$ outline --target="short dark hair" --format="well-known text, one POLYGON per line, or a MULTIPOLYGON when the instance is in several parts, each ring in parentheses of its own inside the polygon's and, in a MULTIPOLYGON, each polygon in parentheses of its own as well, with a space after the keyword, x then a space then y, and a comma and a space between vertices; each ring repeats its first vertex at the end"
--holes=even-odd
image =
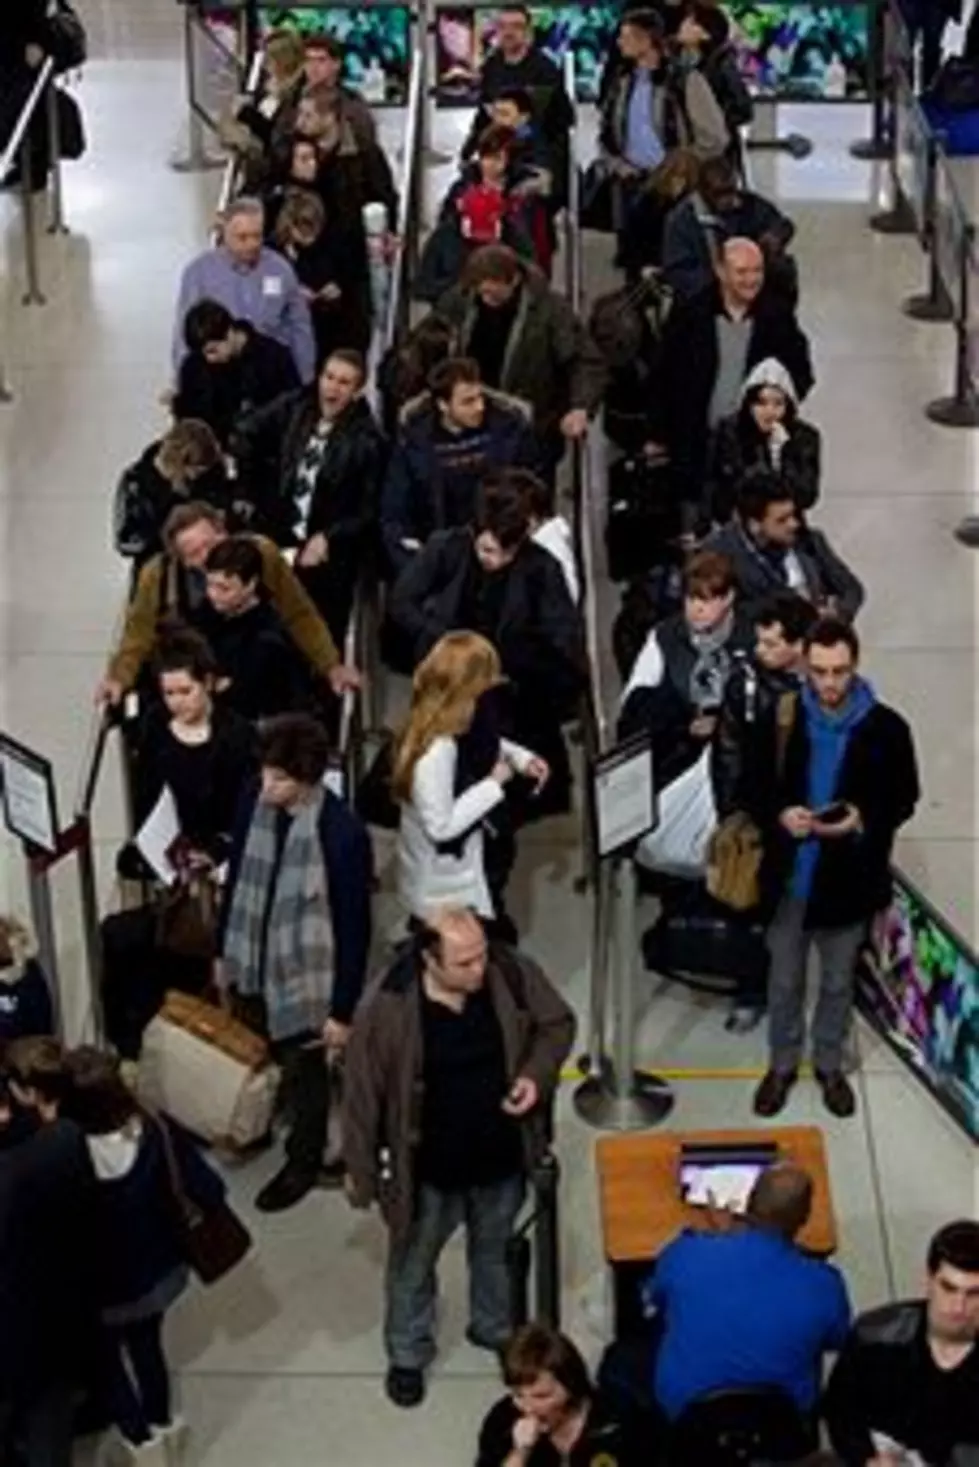
POLYGON ((533 116, 535 112, 534 102, 531 94, 527 89, 520 87, 503 87, 491 98, 491 104, 498 102, 511 102, 521 114, 533 116))
POLYGON ((205 563, 206 573, 221 573, 237 577, 245 584, 262 580, 263 564, 261 553, 254 539, 246 535, 233 535, 216 545, 209 554, 205 563))
POLYGON ((167 549, 172 550, 177 536, 192 526, 204 521, 216 527, 223 528, 225 524, 224 513, 204 500, 191 500, 174 508, 167 517, 163 525, 162 538, 167 549))
POLYGON ((278 769, 301 784, 312 786, 319 784, 328 768, 331 750, 330 741, 325 730, 318 720, 306 713, 284 713, 264 721, 259 728, 259 756, 262 767, 278 769))
POLYGON ((626 10, 620 17, 619 28, 627 25, 643 31, 652 39, 659 42, 663 41, 665 33, 664 22, 658 11, 651 8, 638 8, 626 10))
POLYGON ((823 616, 818 618, 810 629, 806 638, 806 649, 807 653, 813 646, 831 647, 843 644, 848 648, 855 664, 860 660, 860 643, 858 635, 850 623, 838 617, 823 616))
POLYGON ((188 352, 196 352, 213 343, 225 341, 234 327, 234 318, 224 305, 212 299, 202 299, 191 306, 185 315, 183 325, 184 341, 188 352))
POLYGON ((68 1087, 64 1107, 65 1112, 87 1135, 105 1135, 121 1129, 139 1110, 138 1103, 122 1077, 118 1058, 112 1053, 93 1046, 80 1046, 67 1056, 68 1087))
POLYGON ((738 174, 730 158, 723 155, 705 159, 700 165, 698 177, 699 186, 709 188, 737 188, 739 184, 738 174))
POLYGON ((335 60, 343 61, 345 56, 345 49, 343 44, 335 35, 325 32, 308 35, 305 39, 305 50, 307 54, 311 52, 321 52, 325 53, 335 60))
POLYGON ((493 535, 504 550, 516 549, 528 536, 530 527, 530 513, 524 494, 520 489, 511 483, 491 480, 482 485, 479 493, 474 523, 476 535, 487 532, 493 535))
POLYGON ((324 361, 320 374, 324 371, 330 361, 337 361, 352 367, 358 372, 361 386, 366 381, 367 373, 366 361, 363 353, 355 348, 343 347, 336 347, 329 352, 324 361))
POLYGON ((968 1219, 960 1219, 944 1225, 930 1240, 927 1255, 927 1267, 929 1274, 934 1275, 944 1264, 966 1273, 979 1273, 979 1221, 968 1219))
POLYGON ((516 142, 516 134, 512 128, 496 123, 491 123, 481 131, 477 139, 476 150, 476 157, 494 156, 503 153, 510 154, 516 142))
POLYGON ((686 562, 683 574, 684 596, 708 598, 726 596, 735 590, 737 585, 734 565, 729 556, 716 551, 700 550, 693 553, 686 562))
POLYGON ((793 592, 777 593, 759 607, 753 616, 756 627, 780 626, 787 642, 796 643, 805 641, 818 618, 818 614, 812 603, 793 592))
POLYGON ((497 14, 519 14, 524 18, 527 23, 532 25, 533 21, 532 15, 529 7, 518 0, 517 3, 504 3, 500 5, 497 14))
POLYGON ((811 1176, 801 1168, 787 1162, 766 1167, 760 1174, 751 1191, 747 1207, 747 1216, 750 1222, 779 1234, 788 1239, 793 1239, 807 1222, 812 1211, 813 1187, 811 1176))
POLYGON ((510 1389, 531 1385, 547 1372, 561 1385, 575 1406, 591 1398, 593 1389, 586 1364, 579 1350, 567 1336, 542 1323, 530 1323, 517 1330, 504 1350, 503 1373, 505 1383, 510 1389))
POLYGON ((768 509, 774 504, 795 500, 792 491, 781 477, 767 468, 756 467, 748 470, 741 479, 737 487, 735 505, 739 518, 743 521, 763 519, 768 509))
POLYGON ((473 358, 465 357, 449 357, 435 365, 428 376, 428 388, 435 398, 442 401, 449 401, 456 386, 463 383, 473 385, 481 384, 482 380, 479 363, 473 358))
POLYGON ((68 1088, 68 1072, 64 1047, 58 1039, 51 1036, 29 1036, 12 1040, 4 1049, 3 1066, 7 1079, 23 1087, 35 1090, 42 1100, 61 1105, 68 1088))
POLYGON ((201 682, 217 677, 219 669, 213 653, 205 638, 189 627, 178 626, 164 630, 153 660, 153 675, 158 679, 167 673, 186 672, 194 681, 201 682))
POLYGON ((470 289, 490 281, 510 284, 518 280, 523 273, 523 266, 517 252, 505 244, 487 244, 476 249, 468 259, 463 274, 463 285, 470 289))
POLYGON ((536 474, 526 468, 508 467, 493 471, 483 481, 483 488, 491 487, 496 488, 506 485, 510 486, 522 495, 531 516, 535 518, 550 518, 554 513, 555 490, 536 474))

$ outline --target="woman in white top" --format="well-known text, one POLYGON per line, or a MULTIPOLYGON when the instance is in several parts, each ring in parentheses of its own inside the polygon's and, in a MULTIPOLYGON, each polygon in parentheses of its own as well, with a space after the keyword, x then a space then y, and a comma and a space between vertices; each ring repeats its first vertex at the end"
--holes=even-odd
POLYGON ((401 805, 398 850, 398 892, 411 917, 421 918, 435 906, 469 906, 488 921, 505 919, 500 898, 508 870, 499 871, 495 880, 487 875, 485 825, 492 825, 494 811, 501 834, 505 820, 504 788, 517 773, 541 787, 550 773, 547 764, 532 752, 501 737, 496 692, 504 682, 497 652, 485 638, 462 630, 443 635, 414 672, 411 711, 395 749, 392 788, 401 805))

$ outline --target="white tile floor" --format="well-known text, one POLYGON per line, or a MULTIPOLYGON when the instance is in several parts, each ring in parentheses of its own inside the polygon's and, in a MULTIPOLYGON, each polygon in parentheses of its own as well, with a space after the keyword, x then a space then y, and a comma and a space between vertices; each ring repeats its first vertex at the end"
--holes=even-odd
MULTIPOLYGON (((5 259, 0 345, 17 398, 0 412, 0 726, 51 755, 64 818, 70 812, 90 725, 89 697, 119 607, 125 571, 110 549, 108 504, 117 473, 164 421, 156 399, 165 382, 172 304, 178 269, 204 238, 216 195, 216 176, 176 175, 165 164, 182 140, 180 20, 172 0, 83 0, 94 50, 79 92, 90 133, 89 156, 66 171, 69 237, 42 241, 46 307, 21 309, 18 240, 12 201, 0 199, 0 231, 5 259)), ((950 534, 979 485, 976 436, 928 425, 921 404, 949 388, 951 340, 948 328, 912 324, 898 310, 902 297, 921 286, 922 261, 915 243, 872 236, 865 223, 881 181, 845 148, 867 125, 858 112, 840 108, 783 119, 817 140, 806 162, 767 158, 755 167, 757 185, 785 202, 798 221, 806 325, 812 335, 819 381, 809 409, 826 434, 826 485, 819 518, 868 583, 869 601, 862 623, 870 675, 915 722, 926 795, 900 850, 909 873, 968 936, 977 937, 976 560, 950 534)), ((378 1274, 383 1240, 376 1220, 351 1215, 335 1195, 317 1193, 292 1214, 257 1224, 258 1255, 229 1282, 184 1301, 172 1319, 173 1354, 195 1436, 193 1460, 209 1467, 307 1466, 327 1454, 336 1467, 453 1466, 470 1458, 475 1422, 496 1389, 487 1361, 464 1343, 460 1257, 454 1253, 444 1279, 444 1349, 428 1404, 407 1421, 386 1404, 379 1388, 378 1274)), ((862 1034, 861 1113, 850 1123, 829 1122, 806 1085, 793 1098, 787 1119, 816 1121, 826 1129, 845 1265, 860 1305, 914 1288, 924 1240, 938 1221, 976 1208, 974 1150, 881 1046, 862 1034)), ((676 1125, 748 1120, 752 1076, 764 1058, 760 1035, 732 1041, 712 1004, 664 986, 644 989, 639 1058, 659 1068, 734 1071, 734 1078, 677 1082, 676 1125)), ((578 859, 567 828, 529 841, 521 856, 514 903, 528 944, 583 1012, 588 903, 572 893, 578 859)), ((588 1134, 566 1097, 562 1110, 564 1266, 568 1320, 591 1350, 605 1327, 605 1292, 588 1134)), ((80 1011, 78 918, 70 871, 55 889, 69 1011, 80 1011)), ((121 802, 110 773, 96 808, 97 856, 105 890, 121 825, 121 802)), ((0 900, 23 899, 16 850, 0 845, 0 900)), ((234 1174, 233 1189, 246 1209, 272 1160, 234 1174)), ((435 146, 451 154, 458 145, 460 116, 440 113, 434 127, 435 146)), ((396 151, 401 118, 388 116, 384 132, 396 151)), ((593 289, 601 252, 588 242, 593 289)), ((447 175, 433 170, 430 195, 439 194, 447 175)))

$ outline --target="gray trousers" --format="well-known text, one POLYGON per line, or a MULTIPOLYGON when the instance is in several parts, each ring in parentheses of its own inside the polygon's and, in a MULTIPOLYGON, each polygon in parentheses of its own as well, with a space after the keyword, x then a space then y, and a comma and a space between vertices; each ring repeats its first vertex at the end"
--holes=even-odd
POLYGON ((437 1288, 436 1265, 443 1249, 459 1225, 466 1225, 470 1331, 483 1345, 502 1348, 512 1332, 506 1246, 523 1201, 525 1186, 522 1175, 495 1184, 447 1193, 425 1185, 418 1186, 413 1224, 407 1237, 390 1247, 386 1271, 385 1345, 391 1366, 424 1370, 436 1356, 435 1333, 437 1288))
POLYGON ((810 946, 815 945, 820 965, 819 987, 813 1021, 812 1052, 814 1068, 823 1073, 838 1071, 843 1067, 844 1049, 851 1018, 856 960, 866 933, 866 922, 833 929, 806 929, 804 925, 806 902, 788 895, 780 903, 767 935, 770 956, 769 989, 769 1041, 772 1068, 782 1074, 795 1070, 803 1058, 805 1046, 805 1009, 807 969, 810 946))

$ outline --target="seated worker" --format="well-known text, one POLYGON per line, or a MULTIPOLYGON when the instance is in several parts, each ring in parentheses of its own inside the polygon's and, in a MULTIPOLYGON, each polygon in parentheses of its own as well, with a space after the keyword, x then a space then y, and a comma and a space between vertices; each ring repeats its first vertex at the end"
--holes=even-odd
MULTIPOLYGON (((172 617, 195 627, 206 601, 206 561, 213 548, 229 536, 223 515, 206 503, 194 501, 173 511, 164 528, 165 550, 142 567, 119 642, 95 694, 98 703, 117 705, 136 684, 156 648, 161 623, 172 617)), ((343 665, 328 629, 276 546, 263 536, 253 536, 262 559, 262 583, 290 639, 337 696, 360 681, 356 670, 343 665)))
POLYGON ((366 367, 360 353, 343 349, 330 354, 314 386, 285 397, 241 421, 234 441, 242 484, 255 496, 258 516, 279 545, 298 548, 296 572, 326 622, 337 646, 342 645, 370 532, 375 522, 385 457, 385 442, 364 394, 366 367))
POLYGON ((285 1165, 259 1192, 255 1205, 271 1213, 295 1206, 316 1184, 322 1171, 331 1084, 326 1054, 344 1051, 363 988, 370 948, 372 871, 371 841, 358 816, 323 785, 330 752, 328 737, 317 720, 299 713, 268 720, 260 731, 261 783, 245 795, 234 832, 214 980, 223 991, 233 991, 260 1021, 283 1072, 283 1094, 292 1106, 285 1165))
POLYGON ((768 1386, 780 1388, 811 1423, 814 1440, 823 1354, 840 1349, 850 1327, 851 1311, 844 1278, 834 1266, 805 1254, 795 1241, 812 1212, 812 1181, 804 1171, 784 1162, 764 1169, 751 1192, 743 1224, 733 1218, 729 1229, 719 1233, 684 1230, 660 1254, 648 1286, 647 1300, 656 1310, 663 1330, 653 1364, 653 1390, 657 1404, 671 1423, 696 1399, 723 1388, 768 1386))
POLYGON ((810 527, 801 517, 790 485, 781 476, 762 469, 751 469, 743 479, 738 493, 734 520, 708 535, 703 547, 728 556, 734 568, 738 596, 749 608, 777 593, 788 589, 810 601, 821 614, 854 619, 865 598, 863 586, 846 564, 835 554, 823 533, 810 527))
POLYGON ((113 539, 119 554, 133 561, 134 579, 145 563, 163 550, 163 527, 174 508, 203 498, 229 516, 247 520, 251 509, 239 500, 228 477, 219 442, 206 422, 190 418, 175 424, 162 438, 149 445, 140 458, 124 470, 116 490, 113 509, 113 539))
POLYGON ((255 330, 246 320, 235 321, 230 312, 217 301, 205 299, 190 307, 183 325, 186 353, 179 368, 176 393, 171 407, 176 419, 200 419, 210 427, 222 449, 227 450, 235 423, 242 414, 265 405, 284 393, 299 388, 300 380, 290 351, 278 341, 255 330))
POLYGON ((711 158, 701 165, 696 189, 672 208, 665 221, 662 266, 666 280, 678 298, 687 299, 714 284, 715 262, 720 248, 727 239, 746 238, 757 244, 764 252, 766 287, 769 291, 783 291, 788 305, 794 309, 797 293, 797 274, 794 261, 785 252, 795 233, 794 224, 765 198, 740 186, 735 169, 727 158, 711 158))
POLYGON ((290 350, 301 381, 311 381, 314 372, 315 350, 309 309, 291 265, 263 243, 265 222, 262 202, 243 196, 229 204, 221 223, 221 244, 203 252, 186 266, 181 279, 173 339, 173 369, 178 374, 185 351, 184 324, 189 309, 201 299, 218 300, 235 319, 246 320, 258 331, 275 339, 290 350))
POLYGON ((434 531, 470 524, 481 482, 493 468, 503 465, 534 467, 538 450, 525 405, 483 387, 478 363, 468 358, 449 358, 435 367, 430 375, 428 392, 408 405, 402 414, 400 431, 387 467, 381 499, 381 531, 389 563, 397 573, 434 531))
MULTIPOLYGON (((423 247, 414 288, 415 298, 433 303, 455 284, 467 260, 476 249, 489 244, 506 244, 527 262, 536 260, 532 217, 538 206, 532 197, 518 189, 517 184, 533 182, 534 174, 526 174, 512 161, 514 137, 511 131, 493 124, 479 138, 473 163, 464 166, 462 174, 448 192, 440 208, 438 223, 423 247)), ((545 260, 536 259, 544 273, 549 275, 552 250, 547 252, 545 260)))
POLYGON ((228 537, 215 545, 205 561, 207 605, 197 620, 217 663, 221 701, 252 722, 298 709, 311 698, 312 681, 295 645, 290 641, 280 617, 269 601, 262 582, 263 558, 255 538, 243 535, 228 537))
POLYGON ((641 843, 638 859, 645 866, 683 876, 699 876, 716 818, 709 776, 709 748, 717 729, 726 684, 737 654, 751 645, 751 625, 736 611, 733 569, 725 555, 701 550, 690 557, 684 570, 684 609, 653 627, 634 665, 623 693, 618 725, 620 739, 646 732, 651 735, 660 796, 660 819, 657 829, 641 843))
POLYGON ((757 364, 744 381, 739 409, 718 424, 712 436, 707 474, 710 517, 719 524, 727 523, 733 515, 737 491, 747 472, 761 467, 777 474, 791 487, 797 509, 803 513, 814 507, 819 498, 821 463, 821 441, 819 429, 799 417, 798 400, 791 376, 778 360, 770 359, 757 364))
POLYGON ((584 678, 583 627, 555 558, 532 542, 525 493, 501 474, 482 491, 472 525, 436 533, 408 564, 394 585, 389 604, 388 645, 403 670, 412 670, 446 631, 471 630, 485 637, 496 649, 509 684, 510 722, 502 731, 538 755, 550 766, 551 776, 540 795, 527 805, 526 818, 567 809, 570 797, 570 766, 561 727, 574 711, 584 678))
POLYGON ((546 1325, 535 1323, 520 1327, 502 1354, 503 1378, 509 1393, 491 1408, 480 1428, 476 1467, 552 1467, 556 1459, 569 1464, 596 1463, 612 1467, 650 1467, 650 1443, 643 1441, 627 1419, 620 1419, 590 1379, 586 1363, 571 1339, 546 1325))
POLYGON ((460 283, 438 301, 434 314, 452 330, 452 353, 477 360, 483 384, 520 398, 530 406, 543 464, 550 475, 563 455, 565 441, 581 439, 587 431, 589 417, 599 409, 605 384, 605 366, 588 332, 561 295, 505 245, 485 245, 470 258, 460 283))
MULTIPOLYGON (((786 590, 758 606, 754 614, 755 643, 752 653, 736 658, 727 682, 717 732, 711 748, 710 774, 718 821, 743 811, 760 828, 763 823, 772 771, 785 756, 790 720, 794 715, 794 700, 801 694, 806 674, 806 639, 818 616, 815 608, 800 596, 786 590)), ((732 1032, 743 1033, 755 1028, 764 1013, 765 993, 758 974, 740 978, 725 1027, 732 1032)), ((749 917, 755 922, 765 920, 766 913, 752 912, 749 917)))
POLYGON ((648 261, 639 226, 638 204, 655 189, 657 171, 677 149, 689 150, 702 159, 719 156, 730 146, 728 126, 708 81, 698 68, 681 69, 667 53, 662 17, 655 8, 628 9, 620 22, 617 43, 623 66, 615 73, 601 107, 600 142, 613 188, 613 213, 619 238, 619 262, 630 275, 648 261))
POLYGON ((824 1413, 832 1445, 844 1467, 919 1461, 942 1467, 968 1467, 979 1446, 979 1222, 965 1219, 942 1226, 928 1245, 925 1299, 889 1304, 859 1316, 834 1366, 824 1400, 824 1413))
POLYGON ((144 714, 136 738, 134 819, 137 830, 151 813, 165 788, 172 793, 182 838, 188 848, 188 864, 198 871, 220 866, 227 857, 235 815, 245 787, 258 771, 254 732, 250 723, 218 698, 218 666, 210 648, 197 633, 184 629, 165 634, 154 663, 161 701, 152 703, 144 714))
POLYGON ((791 309, 764 291, 765 269, 763 253, 754 242, 735 238, 721 245, 713 286, 672 309, 667 319, 662 344, 661 367, 662 391, 654 401, 651 413, 651 443, 667 446, 681 499, 702 506, 711 430, 739 409, 744 382, 757 364, 774 357, 786 369, 801 403, 814 383, 809 344, 791 309))

